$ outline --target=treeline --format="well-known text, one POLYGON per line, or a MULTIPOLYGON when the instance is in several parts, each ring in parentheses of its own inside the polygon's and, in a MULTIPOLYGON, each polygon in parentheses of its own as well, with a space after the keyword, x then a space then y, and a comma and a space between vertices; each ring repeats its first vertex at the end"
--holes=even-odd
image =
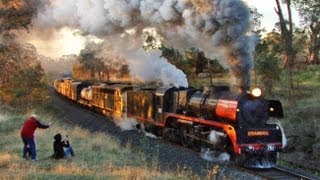
POLYGON ((26 110, 44 102, 46 98, 44 72, 37 58, 36 50, 32 45, 16 41, 14 33, 12 31, 23 29, 27 30, 30 26, 31 20, 36 14, 36 10, 33 8, 35 1, 23 0, 4 1, 6 0, 0 2, 0 102, 8 105, 26 110))
MULTIPOLYGON (((256 82, 261 82, 263 86, 269 94, 272 92, 275 84, 280 82, 285 85, 285 88, 291 97, 295 92, 296 87, 295 72, 306 67, 300 65, 306 65, 319 64, 320 62, 319 58, 320 40, 320 2, 316 0, 304 1, 306 0, 283 0, 285 1, 275 0, 276 4, 275 11, 278 16, 279 20, 273 31, 266 34, 262 39, 256 48, 255 59, 255 74, 256 82), (292 9, 294 8, 298 10, 304 26, 302 28, 298 28, 293 24, 292 15, 292 9)), ((252 11, 254 15, 253 17, 256 17, 255 21, 258 22, 261 15, 256 11, 252 11)), ((261 34, 263 32, 261 28, 259 30, 259 22, 257 27, 255 28, 257 32, 261 34)))
POLYGON ((103 48, 102 44, 89 43, 80 53, 72 67, 72 77, 81 80, 85 80, 98 81, 100 82, 105 81, 107 82, 111 80, 130 80, 130 71, 129 66, 124 59, 114 54, 112 55, 105 55, 103 52, 103 48))
MULTIPOLYGON (((228 72, 228 70, 221 65, 217 59, 212 59, 205 57, 205 54, 201 51, 200 50, 195 48, 191 48, 185 51, 181 52, 174 49, 163 46, 160 49, 162 54, 161 56, 168 60, 171 64, 173 64, 179 69, 183 71, 187 76, 187 78, 189 82, 199 77, 201 73, 204 77, 206 76, 210 78, 214 74, 223 74, 228 72)), ((208 83, 212 83, 211 81, 208 83)))
POLYGON ((21 44, 13 40, 8 40, 10 41, 3 44, 0 50, 0 101, 12 106, 20 108, 31 108, 44 102, 46 98, 46 93, 45 75, 39 61, 37 61, 37 56, 35 48, 29 44, 21 44))

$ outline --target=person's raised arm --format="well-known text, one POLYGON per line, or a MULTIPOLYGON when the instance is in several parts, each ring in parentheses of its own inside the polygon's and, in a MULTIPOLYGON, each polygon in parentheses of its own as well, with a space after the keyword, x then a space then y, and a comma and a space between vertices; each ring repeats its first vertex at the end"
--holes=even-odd
POLYGON ((49 125, 45 125, 41 123, 37 120, 36 123, 37 121, 37 127, 40 128, 44 129, 49 128, 49 125))

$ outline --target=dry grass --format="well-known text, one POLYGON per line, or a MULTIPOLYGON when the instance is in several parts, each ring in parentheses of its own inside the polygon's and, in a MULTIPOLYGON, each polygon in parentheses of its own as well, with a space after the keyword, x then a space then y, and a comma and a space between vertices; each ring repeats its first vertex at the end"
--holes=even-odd
POLYGON ((79 127, 71 127, 59 121, 51 115, 38 115, 43 123, 54 122, 50 128, 43 130, 38 128, 36 131, 37 157, 38 161, 31 161, 22 159, 22 150, 23 144, 20 135, 20 127, 26 117, 22 116, 16 116, 8 115, 6 116, 1 116, 0 126, 2 130, 0 133, 1 138, 0 145, 0 179, 67 179, 104 179, 108 178, 135 179, 189 179, 190 176, 197 180, 200 177, 195 176, 189 171, 163 172, 158 170, 157 161, 156 159, 151 162, 147 162, 144 155, 132 152, 130 145, 120 146, 115 140, 103 133, 92 133, 79 127), (76 154, 75 158, 56 160, 49 158, 53 153, 53 137, 56 133, 60 133, 64 136, 68 134, 70 142, 74 149, 76 154))

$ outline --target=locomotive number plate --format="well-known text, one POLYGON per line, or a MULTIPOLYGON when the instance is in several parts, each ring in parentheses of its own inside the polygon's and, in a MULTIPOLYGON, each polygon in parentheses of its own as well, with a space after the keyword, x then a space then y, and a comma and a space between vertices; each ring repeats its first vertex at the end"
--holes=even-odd
POLYGON ((249 136, 269 136, 269 132, 267 131, 248 131, 247 134, 249 136))

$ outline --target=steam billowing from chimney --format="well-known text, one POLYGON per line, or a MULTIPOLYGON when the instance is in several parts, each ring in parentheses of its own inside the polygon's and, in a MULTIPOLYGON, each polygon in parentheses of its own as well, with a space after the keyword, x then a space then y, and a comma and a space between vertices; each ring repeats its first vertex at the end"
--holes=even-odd
MULTIPOLYGON (((129 46, 129 51, 141 49, 143 42, 142 34, 145 28, 154 28, 161 37, 164 44, 178 49, 182 49, 192 47, 196 47, 204 51, 207 57, 217 57, 221 60, 227 62, 230 68, 232 73, 236 78, 238 86, 243 90, 247 90, 250 85, 250 71, 252 68, 252 54, 255 44, 252 37, 247 35, 250 27, 249 16, 249 11, 246 5, 240 0, 132 0, 70 0, 66 1, 60 0, 47 0, 46 4, 43 9, 39 11, 38 18, 33 22, 37 28, 59 28, 66 27, 80 29, 83 33, 97 36, 108 41, 117 37, 121 40, 123 33, 129 37, 124 46, 117 44, 116 50, 123 46, 123 51, 117 51, 124 54, 127 54, 126 50, 129 46)), ((143 51, 136 51, 143 53, 143 51)))

